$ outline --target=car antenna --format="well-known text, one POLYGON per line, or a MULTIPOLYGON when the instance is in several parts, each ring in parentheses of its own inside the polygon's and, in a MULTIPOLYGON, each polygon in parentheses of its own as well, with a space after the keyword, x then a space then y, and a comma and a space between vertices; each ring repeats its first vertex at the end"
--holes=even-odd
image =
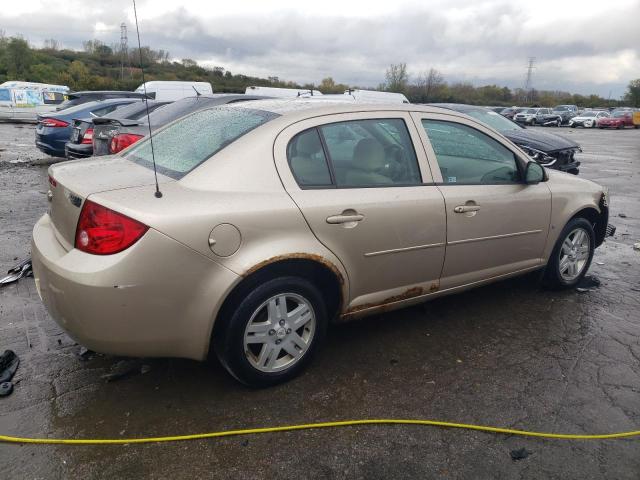
POLYGON ((151 124, 149 114, 148 100, 143 66, 141 46, 137 14, 136 4, 135 0, 132 0, 133 2, 134 15, 136 24, 137 37, 138 41, 140 62, 140 66, 142 77, 143 87, 145 99, 146 113, 148 123, 149 137, 151 148, 152 159, 156 189, 154 194, 156 198, 162 198, 162 194, 159 188, 155 158, 151 124))
POLYGON ((195 86, 192 85, 192 87, 196 93, 197 98, 198 97, 202 95, 195 87, 195 86))

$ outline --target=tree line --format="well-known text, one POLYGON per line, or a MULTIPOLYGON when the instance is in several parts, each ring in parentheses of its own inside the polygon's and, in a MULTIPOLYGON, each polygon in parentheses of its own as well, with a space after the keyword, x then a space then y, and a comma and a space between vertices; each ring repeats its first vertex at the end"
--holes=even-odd
MULTIPOLYGON (((43 48, 34 48, 21 36, 6 37, 0 29, 0 84, 8 79, 66 85, 72 90, 134 90, 142 81, 141 64, 144 68, 145 80, 185 80, 210 82, 216 92, 242 92, 250 85, 310 89, 317 89, 324 93, 341 93, 354 86, 336 82, 329 75, 317 84, 303 84, 282 80, 276 76, 262 78, 233 73, 220 66, 205 67, 188 58, 171 62, 169 52, 165 50, 154 50, 147 46, 122 52, 119 45, 108 45, 98 40, 83 41, 83 47, 80 51, 61 48, 59 42, 54 39, 45 40, 43 48)), ((413 77, 409 75, 406 63, 391 64, 385 73, 385 82, 376 87, 380 90, 404 93, 412 103, 431 103, 440 102, 498 106, 575 104, 581 107, 618 106, 623 104, 640 107, 640 78, 631 82, 624 101, 606 99, 597 95, 586 96, 560 91, 527 91, 495 85, 475 86, 468 82, 447 82, 441 72, 433 68, 413 77)))
POLYGON ((459 82, 449 83, 445 81, 442 73, 433 68, 417 75, 413 81, 408 72, 406 63, 391 64, 385 73, 385 82, 380 85, 378 89, 404 93, 414 103, 461 103, 491 106, 552 106, 560 104, 572 104, 582 107, 612 107, 625 106, 640 107, 640 79, 632 80, 623 99, 608 99, 595 94, 587 95, 573 94, 569 92, 532 89, 528 91, 520 88, 512 89, 495 85, 475 86, 468 82, 459 82))

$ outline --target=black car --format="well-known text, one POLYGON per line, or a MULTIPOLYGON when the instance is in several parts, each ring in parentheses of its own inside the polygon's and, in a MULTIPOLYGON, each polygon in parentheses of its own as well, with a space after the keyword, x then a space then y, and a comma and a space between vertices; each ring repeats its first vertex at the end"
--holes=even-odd
MULTIPOLYGON (((93 135, 95 126, 93 121, 97 118, 92 118, 76 119, 73 120, 71 135, 69 140, 65 145, 65 156, 70 159, 86 158, 93 155, 93 135)), ((140 100, 120 108, 111 113, 99 119, 108 121, 115 120, 136 121, 147 115, 147 107, 144 100, 140 100)), ((148 100, 148 108, 150 113, 170 103, 148 100)))
POLYGON ((438 107, 445 108, 466 114, 486 124, 499 132, 526 152, 537 162, 546 167, 578 175, 580 162, 575 158, 575 154, 582 151, 580 146, 573 141, 561 136, 547 132, 523 127, 499 114, 482 107, 460 104, 429 104, 438 107))
MULTIPOLYGON (((94 119, 93 146, 93 156, 115 154, 149 134, 149 123, 144 115, 137 120, 105 118, 94 119)), ((265 99, 269 97, 240 94, 204 94, 191 97, 187 97, 177 101, 155 112, 149 116, 152 132, 174 120, 201 109, 214 106, 245 101, 265 99)))
POLYGON ((554 126, 559 127, 563 123, 563 119, 562 115, 561 115, 549 108, 540 108, 537 113, 535 119, 535 124, 545 126, 554 126))
POLYGON ((499 113, 503 116, 511 120, 513 120, 516 114, 517 114, 527 109, 525 108, 527 107, 506 107, 508 108, 503 108, 499 113))
POLYGON ((66 93, 67 99, 56 108, 56 111, 60 111, 70 107, 93 101, 116 98, 145 98, 145 94, 141 93, 128 91, 81 91, 77 92, 66 93))

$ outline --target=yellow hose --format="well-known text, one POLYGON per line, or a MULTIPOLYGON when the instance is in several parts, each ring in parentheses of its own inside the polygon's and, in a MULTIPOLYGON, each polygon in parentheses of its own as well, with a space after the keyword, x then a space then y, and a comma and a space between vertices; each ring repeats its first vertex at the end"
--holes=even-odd
POLYGON ((634 431, 604 434, 580 435, 536 432, 478 425, 429 420, 399 419, 363 419, 282 426, 232 430, 197 434, 159 437, 117 439, 67 439, 45 438, 28 438, 0 435, 0 442, 26 444, 49 444, 90 445, 151 443, 170 442, 247 435, 315 429, 367 425, 415 425, 462 429, 503 434, 555 439, 582 440, 597 440, 626 438, 640 436, 640 430, 634 431))

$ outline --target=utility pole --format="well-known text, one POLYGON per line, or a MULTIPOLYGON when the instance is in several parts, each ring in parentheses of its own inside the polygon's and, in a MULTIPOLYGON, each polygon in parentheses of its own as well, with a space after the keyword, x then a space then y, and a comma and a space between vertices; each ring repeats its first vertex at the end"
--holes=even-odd
POLYGON ((124 22, 120 25, 121 33, 120 43, 121 65, 121 74, 120 76, 121 80, 124 80, 125 72, 125 63, 128 70, 129 63, 128 58, 128 48, 127 27, 124 22))
POLYGON ((532 101, 532 97, 533 89, 532 79, 533 71, 535 67, 535 63, 536 57, 529 57, 527 71, 525 84, 524 88, 525 94, 525 102, 529 102, 532 101))

